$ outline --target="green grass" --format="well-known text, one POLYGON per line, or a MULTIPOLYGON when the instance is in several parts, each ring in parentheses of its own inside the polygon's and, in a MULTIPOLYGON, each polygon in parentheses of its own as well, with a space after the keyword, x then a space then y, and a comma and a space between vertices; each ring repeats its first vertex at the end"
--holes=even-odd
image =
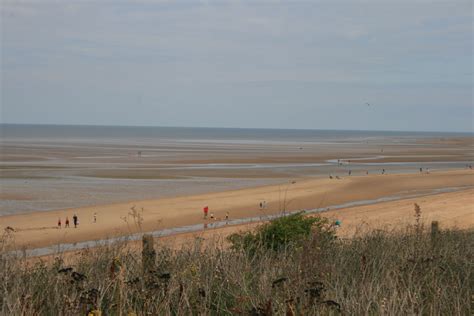
MULTIPOLYGON (((86 250, 79 254, 72 265, 66 265, 59 254, 54 262, 33 263, 2 251, 0 263, 0 310, 2 315, 86 315, 89 310, 101 310, 103 315, 126 315, 130 312, 140 315, 344 315, 470 315, 474 254, 474 231, 443 230, 434 238, 419 224, 397 232, 375 231, 346 240, 332 238, 326 222, 319 219, 311 223, 309 230, 305 218, 296 218, 304 227, 299 234, 283 237, 275 248, 275 239, 260 239, 250 253, 245 247, 222 247, 222 240, 204 244, 200 239, 178 251, 156 246, 156 264, 151 269, 143 268, 141 254, 120 243, 105 247, 86 250)), ((254 233, 253 238, 259 238, 271 230, 294 232, 301 228, 294 227, 295 221, 286 219, 273 226, 267 225, 254 233)))

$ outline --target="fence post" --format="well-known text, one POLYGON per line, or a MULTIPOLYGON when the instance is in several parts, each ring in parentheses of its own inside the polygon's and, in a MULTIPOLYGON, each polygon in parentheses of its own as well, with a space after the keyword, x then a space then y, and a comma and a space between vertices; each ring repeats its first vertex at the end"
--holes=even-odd
POLYGON ((143 273, 146 278, 151 274, 152 274, 155 269, 156 255, 156 253, 154 249, 154 241, 152 235, 143 235, 142 244, 143 247, 142 252, 142 257, 143 273))
POLYGON ((431 226, 431 240, 433 248, 436 245, 439 234, 439 222, 437 221, 432 221, 431 226))

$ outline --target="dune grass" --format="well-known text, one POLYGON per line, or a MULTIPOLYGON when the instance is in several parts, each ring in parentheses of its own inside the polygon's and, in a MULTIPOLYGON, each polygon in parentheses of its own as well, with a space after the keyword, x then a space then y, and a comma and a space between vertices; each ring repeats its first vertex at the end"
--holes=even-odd
MULTIPOLYGON (((398 232, 373 231, 345 240, 333 238, 324 221, 317 221, 318 226, 300 234, 301 238, 287 238, 279 248, 256 242, 257 247, 246 248, 234 242, 234 247, 223 247, 226 241, 218 238, 211 242, 199 240, 179 250, 155 247, 146 253, 148 263, 142 262, 142 253, 121 243, 85 250, 78 253, 71 264, 66 264, 60 253, 54 261, 36 261, 33 265, 30 260, 5 251, 1 251, 0 268, 0 310, 3 315, 87 315, 90 311, 96 315, 359 315, 405 315, 409 314, 438 315, 470 315, 474 256, 474 231, 444 230, 433 236, 418 222, 398 232)), ((268 228, 267 224, 253 236, 268 228)))

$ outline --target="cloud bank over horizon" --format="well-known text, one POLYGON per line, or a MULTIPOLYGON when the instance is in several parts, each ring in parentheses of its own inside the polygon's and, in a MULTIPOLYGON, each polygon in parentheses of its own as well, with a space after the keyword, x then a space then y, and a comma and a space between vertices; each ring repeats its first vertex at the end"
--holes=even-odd
POLYGON ((473 57, 472 3, 468 1, 295 1, 48 1, 3 1, 1 8, 1 123, 14 123, 126 125, 327 129, 473 131, 473 57))

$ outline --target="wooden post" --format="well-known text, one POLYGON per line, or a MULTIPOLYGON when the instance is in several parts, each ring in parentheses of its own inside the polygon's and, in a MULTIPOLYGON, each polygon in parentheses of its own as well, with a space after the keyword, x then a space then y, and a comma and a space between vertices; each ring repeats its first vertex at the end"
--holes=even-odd
POLYGON ((155 269, 156 256, 156 252, 154 249, 154 241, 152 235, 143 235, 142 243, 143 247, 142 252, 142 257, 143 273, 145 277, 146 277, 151 274, 152 274, 155 269))
POLYGON ((432 246, 434 246, 436 245, 439 234, 439 222, 437 221, 432 221, 431 226, 431 238, 432 246))

